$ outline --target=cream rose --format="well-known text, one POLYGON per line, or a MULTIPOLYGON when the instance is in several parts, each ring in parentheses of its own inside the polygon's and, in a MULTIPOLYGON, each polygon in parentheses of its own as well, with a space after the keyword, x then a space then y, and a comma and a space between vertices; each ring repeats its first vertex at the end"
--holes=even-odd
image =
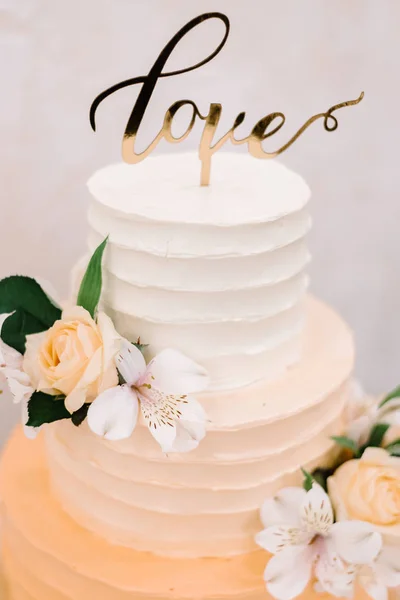
POLYGON ((33 387, 37 390, 53 395, 62 394, 66 396, 65 405, 71 413, 79 409, 84 403, 93 401, 100 393, 118 384, 118 375, 114 359, 120 347, 120 338, 108 316, 99 311, 96 323, 83 307, 73 307, 63 312, 61 320, 57 321, 48 331, 27 336, 26 352, 24 358, 23 369, 30 376, 33 387))
POLYGON ((336 519, 340 521, 350 519, 366 521, 374 525, 388 543, 392 543, 400 540, 400 458, 391 456, 383 448, 367 448, 361 459, 349 461, 340 466, 328 481, 328 490, 336 515, 336 519))

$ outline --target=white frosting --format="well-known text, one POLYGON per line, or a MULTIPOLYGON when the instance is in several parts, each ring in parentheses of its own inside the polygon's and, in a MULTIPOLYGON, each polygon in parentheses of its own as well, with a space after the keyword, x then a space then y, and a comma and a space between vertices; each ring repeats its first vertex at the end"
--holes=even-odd
POLYGON ((300 336, 303 324, 302 301, 309 281, 304 272, 310 258, 304 239, 310 227, 310 219, 305 207, 311 192, 300 177, 276 161, 259 161, 246 155, 222 153, 213 158, 212 184, 208 187, 199 187, 198 182, 200 164, 194 153, 152 157, 136 165, 116 164, 98 171, 87 183, 94 199, 89 212, 89 247, 91 252, 107 234, 110 238, 105 260, 105 280, 103 303, 121 334, 133 340, 140 336, 153 354, 168 346, 173 346, 204 365, 210 372, 213 389, 230 388, 248 384, 260 379, 274 377, 300 357, 300 336))
POLYGON ((304 207, 310 197, 309 189, 301 177, 275 161, 258 161, 247 155, 235 153, 221 153, 213 157, 213 168, 210 186, 199 186, 200 163, 195 153, 186 153, 151 157, 134 166, 123 163, 109 166, 95 173, 88 183, 90 192, 101 204, 129 217, 134 215, 157 221, 202 225, 229 226, 268 222, 297 211, 304 207))

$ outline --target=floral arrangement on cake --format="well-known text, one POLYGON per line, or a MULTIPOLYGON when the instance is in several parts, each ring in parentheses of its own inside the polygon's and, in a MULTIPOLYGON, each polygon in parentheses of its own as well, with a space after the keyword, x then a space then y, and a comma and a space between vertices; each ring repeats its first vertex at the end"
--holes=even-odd
POLYGON ((78 427, 85 419, 93 432, 109 440, 127 439, 134 430, 140 416, 164 452, 186 452, 194 449, 206 433, 206 416, 201 405, 191 394, 206 389, 209 377, 203 368, 179 352, 170 348, 163 350, 147 364, 144 355, 145 347, 139 340, 133 343, 118 335, 110 318, 98 308, 102 289, 102 257, 107 244, 107 238, 94 252, 82 281, 75 305, 60 308, 33 278, 14 276, 0 280, 0 370, 6 378, 15 402, 21 403, 23 422, 27 436, 34 436, 42 425, 68 418, 78 427))
POLYGON ((303 487, 289 487, 278 492, 274 498, 267 498, 261 510, 261 519, 265 527, 256 537, 256 542, 273 556, 267 564, 264 577, 269 594, 280 600, 290 600, 301 594, 312 580, 316 590, 343 598, 353 598, 357 589, 363 588, 373 600, 387 600, 389 589, 400 586, 400 386, 383 399, 375 399, 359 394, 348 406, 349 423, 346 435, 332 438, 340 448, 337 461, 331 469, 320 468, 311 473, 303 470, 304 480, 303 487))

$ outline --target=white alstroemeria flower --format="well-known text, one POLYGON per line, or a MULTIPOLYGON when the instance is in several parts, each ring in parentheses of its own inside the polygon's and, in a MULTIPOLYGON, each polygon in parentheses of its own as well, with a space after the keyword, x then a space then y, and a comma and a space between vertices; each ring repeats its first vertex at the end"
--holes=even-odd
POLYGON ((126 439, 131 435, 136 425, 140 405, 141 413, 151 433, 160 445, 164 452, 186 452, 194 449, 205 435, 206 416, 202 407, 196 399, 187 395, 205 389, 208 384, 208 376, 203 368, 179 352, 167 348, 160 353, 147 365, 140 349, 123 339, 122 348, 116 359, 117 367, 126 384, 106 390, 90 405, 88 413, 88 425, 93 432, 110 440, 126 439))
POLYGON ((347 425, 346 430, 346 435, 358 445, 361 445, 366 442, 373 423, 376 412, 377 404, 377 399, 366 394, 360 383, 356 380, 352 380, 348 392, 348 399, 346 407, 345 416, 347 425))
MULTIPOLYGON (((22 407, 22 423, 24 427, 25 434, 30 438, 36 437, 37 428, 35 428, 25 426, 28 419, 28 402, 34 391, 29 376, 23 370, 23 355, 13 348, 5 344, 0 338, 0 372, 5 378, 12 396, 14 403, 21 403, 22 407)), ((0 335, 5 320, 11 315, 7 314, 0 314, 0 335)))
MULTIPOLYGON (((351 439, 359 445, 366 443, 372 428, 379 423, 389 424, 393 431, 392 437, 399 438, 398 431, 400 428, 400 398, 394 398, 381 406, 380 405, 382 398, 369 396, 363 392, 361 387, 356 384, 353 387, 354 394, 351 394, 347 407, 347 420, 348 424, 346 434, 351 439)), ((386 438, 388 442, 391 441, 387 434, 386 438)))
POLYGON ((365 565, 359 568, 357 580, 366 591, 369 596, 374 600, 388 600, 388 588, 395 588, 400 586, 400 549, 396 546, 385 546, 375 561, 369 565, 365 565))
POLYGON ((381 549, 382 543, 381 535, 375 531, 371 525, 360 521, 346 521, 334 523, 333 509, 328 494, 315 482, 309 493, 301 488, 285 488, 274 497, 265 502, 261 511, 261 518, 266 528, 256 536, 256 542, 273 555, 266 568, 264 576, 269 594, 280 600, 290 600, 303 592, 311 578, 313 568, 320 584, 324 590, 338 596, 350 596, 355 575, 354 565, 369 564, 376 558, 381 549))

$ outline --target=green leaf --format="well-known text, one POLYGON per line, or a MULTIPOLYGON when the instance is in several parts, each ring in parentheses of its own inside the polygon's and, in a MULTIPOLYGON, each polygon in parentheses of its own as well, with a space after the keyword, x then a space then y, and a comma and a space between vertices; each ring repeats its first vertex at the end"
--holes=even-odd
POLYGON ((143 355, 145 350, 148 346, 148 344, 143 344, 140 342, 140 338, 139 337, 138 341, 133 343, 134 347, 135 346, 143 355))
POLYGON ((86 418, 90 405, 89 403, 85 403, 81 408, 74 412, 71 416, 72 423, 76 426, 79 427, 86 418))
POLYGON ((7 344, 22 354, 25 352, 26 335, 36 333, 42 330, 42 324, 34 317, 18 309, 6 319, 3 324, 1 335, 2 340, 7 344))
POLYGON ((390 447, 389 453, 393 456, 400 457, 400 443, 397 444, 390 447))
POLYGON ((385 423, 377 423, 372 429, 368 440, 363 447, 363 451, 368 447, 381 447, 384 437, 386 433, 390 427, 390 425, 385 423))
POLYGON ((40 392, 34 392, 28 404, 28 420, 26 426, 39 427, 45 423, 51 423, 59 420, 70 419, 71 415, 65 407, 64 401, 64 397, 60 396, 53 396, 40 392))
POLYGON ((389 449, 393 446, 398 445, 400 444, 400 438, 399 438, 395 440, 394 441, 389 443, 385 448, 388 450, 389 449))
POLYGON ((10 313, 19 309, 24 312, 36 318, 39 322, 43 324, 43 329, 49 329, 61 315, 61 310, 51 301, 38 283, 33 279, 29 277, 19 276, 11 276, 0 281, 0 313, 10 313))
POLYGON ((399 385, 386 396, 381 402, 379 406, 381 407, 391 400, 396 398, 400 398, 400 385, 399 385))
POLYGON ((3 326, 1 338, 6 343, 22 353, 25 351, 25 339, 26 335, 43 331, 49 329, 55 321, 61 318, 61 310, 51 301, 38 283, 32 278, 20 276, 11 276, 0 281, 0 314, 9 313, 15 313, 6 319, 3 326))
POLYGON ((330 476, 334 473, 335 469, 334 468, 326 469, 322 468, 318 468, 312 472, 312 477, 326 492, 327 490, 327 481, 330 476))
POLYGON ((358 455, 359 450, 355 442, 351 439, 345 436, 332 436, 331 439, 337 443, 340 446, 353 452, 354 455, 358 455))
POLYGON ((77 304, 87 310, 94 319, 101 295, 102 285, 102 260, 104 251, 108 241, 108 236, 96 249, 91 258, 84 276, 82 280, 78 295, 77 304))
POLYGON ((391 454, 395 456, 400 456, 400 438, 395 440, 386 446, 385 449, 391 454))
POLYGON ((311 490, 314 480, 312 475, 307 471, 303 468, 301 468, 301 470, 304 476, 303 487, 307 492, 311 490))

